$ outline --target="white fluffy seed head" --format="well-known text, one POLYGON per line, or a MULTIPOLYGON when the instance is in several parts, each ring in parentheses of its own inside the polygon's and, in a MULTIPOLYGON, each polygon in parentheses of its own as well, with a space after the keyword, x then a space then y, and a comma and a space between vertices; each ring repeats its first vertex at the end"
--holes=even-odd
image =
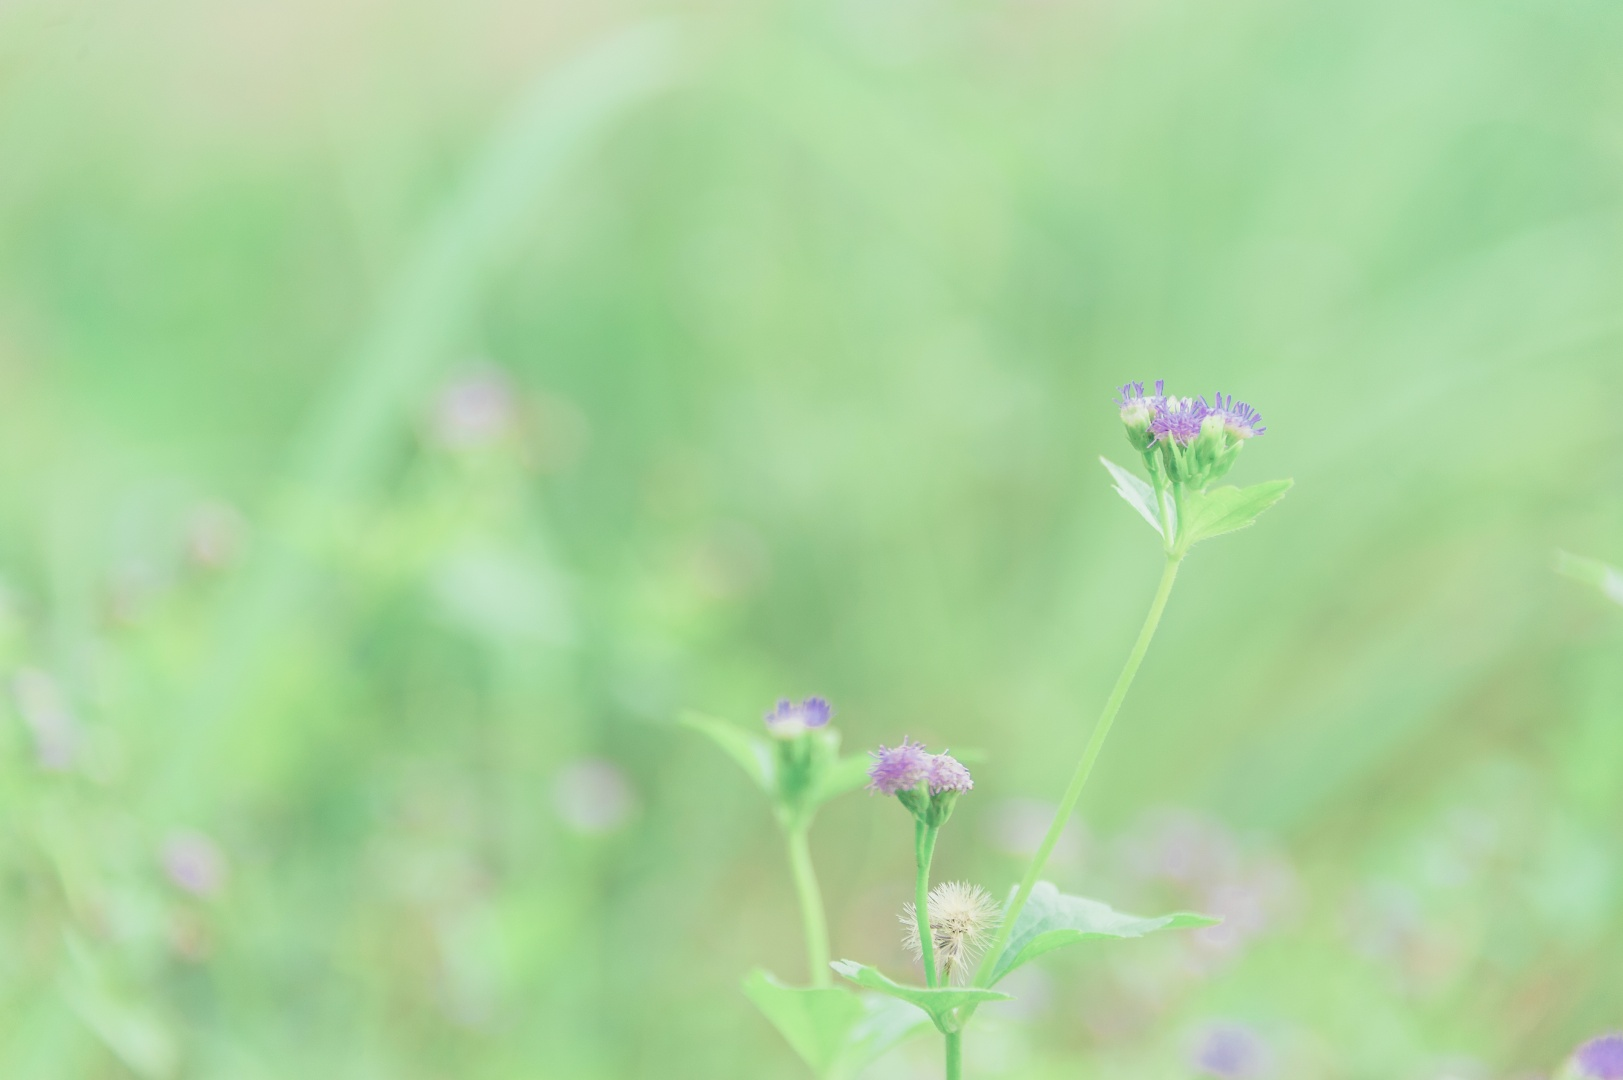
MULTIPOLYGON (((929 891, 927 905, 935 962, 942 981, 949 981, 956 975, 966 974, 1000 920, 1001 911, 990 895, 979 886, 964 882, 942 882, 929 891)), ((914 903, 907 903, 900 918, 906 928, 904 944, 917 960, 923 957, 914 903)))

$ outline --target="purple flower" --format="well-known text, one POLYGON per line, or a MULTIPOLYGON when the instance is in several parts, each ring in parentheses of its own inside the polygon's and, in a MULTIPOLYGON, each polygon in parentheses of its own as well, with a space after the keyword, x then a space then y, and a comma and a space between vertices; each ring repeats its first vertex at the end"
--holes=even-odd
POLYGON ((1214 395, 1214 405, 1209 411, 1210 415, 1221 416, 1226 430, 1236 437, 1244 439, 1265 433, 1266 428, 1261 425, 1261 414, 1246 402, 1236 402, 1232 396, 1218 393, 1214 395))
POLYGON ((1268 1054, 1266 1048, 1259 1036, 1248 1028, 1235 1025, 1218 1025, 1207 1029, 1196 1046, 1192 1064, 1202 1075, 1227 1080, 1251 1080, 1262 1075, 1266 1070, 1268 1054))
POLYGON ((946 791, 967 792, 973 788, 973 781, 967 768, 946 752, 929 757, 927 779, 929 791, 933 795, 946 791))
POLYGON ((832 715, 832 710, 827 701, 820 697, 813 696, 797 703, 782 698, 773 710, 765 715, 764 721, 771 734, 781 739, 794 739, 808 730, 826 727, 832 715))
POLYGON ((1203 399, 1189 398, 1168 398, 1160 405, 1151 421, 1149 429, 1156 442, 1171 440, 1183 446, 1191 444, 1200 433, 1201 423, 1210 411, 1203 399))
POLYGON ((1144 391, 1146 385, 1142 382, 1130 382, 1118 388, 1117 404, 1124 413, 1131 409, 1145 406, 1153 412, 1165 401, 1164 388, 1164 380, 1156 380, 1155 385, 1155 393, 1146 395, 1144 391))
POLYGON ((1574 1060, 1579 1076, 1584 1080, 1623 1080, 1623 1033, 1612 1033, 1594 1038, 1582 1045, 1575 1053, 1574 1060))
POLYGON ((160 856, 165 873, 176 886, 197 896, 207 898, 218 894, 224 885, 226 876, 226 861, 218 846, 208 837, 196 832, 180 831, 171 834, 163 843, 160 856))
POLYGON ((914 788, 929 778, 935 758, 926 752, 924 746, 904 737, 903 743, 893 748, 881 747, 870 755, 875 759, 868 773, 870 780, 868 790, 886 795, 894 795, 898 792, 914 788))

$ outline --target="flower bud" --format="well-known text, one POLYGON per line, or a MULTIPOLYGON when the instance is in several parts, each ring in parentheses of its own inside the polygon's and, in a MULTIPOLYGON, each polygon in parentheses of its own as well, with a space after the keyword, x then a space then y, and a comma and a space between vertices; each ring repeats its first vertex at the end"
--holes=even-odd
POLYGON ((1121 419, 1131 445, 1140 453, 1146 452, 1154 441, 1151 426, 1163 400, 1164 381, 1157 381, 1155 394, 1145 395, 1143 382, 1128 383, 1119 388, 1117 401, 1121 419))

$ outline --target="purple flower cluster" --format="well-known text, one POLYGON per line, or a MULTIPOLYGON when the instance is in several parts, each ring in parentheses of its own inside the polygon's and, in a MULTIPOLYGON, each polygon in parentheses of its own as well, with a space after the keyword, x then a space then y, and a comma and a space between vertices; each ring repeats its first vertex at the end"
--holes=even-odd
POLYGON ((903 743, 895 747, 881 747, 870 755, 875 759, 869 770, 869 790, 886 796, 915 788, 923 781, 933 796, 946 791, 965 792, 973 789, 973 781, 967 768, 947 753, 929 754, 921 743, 914 742, 904 737, 903 743))
POLYGON ((1577 1050, 1573 1058, 1581 1080, 1623 1080, 1623 1033, 1613 1033, 1591 1039, 1577 1050))
POLYGON ((786 699, 779 700, 774 709, 765 715, 764 721, 770 733, 778 738, 793 739, 809 730, 826 727, 832 716, 833 710, 824 698, 813 696, 797 703, 786 699))
POLYGON ((1215 417, 1225 432, 1238 439, 1247 439, 1265 432, 1259 412, 1246 402, 1235 400, 1232 395, 1216 393, 1210 405, 1204 397, 1187 397, 1167 396, 1164 391, 1164 380, 1156 380, 1154 394, 1146 394, 1143 382, 1128 383, 1118 389, 1117 403, 1125 423, 1135 427, 1147 423, 1150 434, 1156 442, 1170 441, 1185 446, 1191 444, 1200 433, 1203 422, 1215 417))

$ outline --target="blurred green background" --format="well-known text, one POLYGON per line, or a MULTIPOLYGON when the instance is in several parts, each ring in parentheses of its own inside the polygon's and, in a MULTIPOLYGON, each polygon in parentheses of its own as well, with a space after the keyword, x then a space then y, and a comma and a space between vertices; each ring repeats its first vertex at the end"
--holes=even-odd
MULTIPOLYGON (((599 4, 11 0, 0 5, 0 629, 0 1076, 23 1078, 797 1078, 807 1074, 737 989, 750 966, 806 977, 786 864, 763 800, 728 760, 672 721, 687 706, 752 725, 778 695, 827 694, 851 748, 912 737, 984 751, 936 865, 1000 893, 1016 877, 1136 631, 1160 565, 1155 539, 1111 493, 1098 455, 1129 459, 1110 398, 1119 382, 1164 376, 1183 393, 1236 392, 1267 418, 1234 478, 1295 477, 1293 494, 1254 529, 1196 550, 1052 877, 1131 911, 1186 906, 1225 914, 1224 929, 1058 953, 971 1033, 968 1068, 977 1077, 1181 1078, 1211 1024, 1253 1031, 1276 1077, 1516 1080, 1549 1073, 1580 1038, 1623 1023, 1623 608, 1551 570, 1556 548, 1623 561, 1623 8, 1598 0, 936 2, 932 0, 599 4)), ((853 794, 828 808, 812 836, 838 954, 908 972, 895 915, 910 889, 908 819, 896 806, 853 794)), ((874 1077, 938 1076, 936 1042, 922 1038, 874 1068, 874 1077)))

